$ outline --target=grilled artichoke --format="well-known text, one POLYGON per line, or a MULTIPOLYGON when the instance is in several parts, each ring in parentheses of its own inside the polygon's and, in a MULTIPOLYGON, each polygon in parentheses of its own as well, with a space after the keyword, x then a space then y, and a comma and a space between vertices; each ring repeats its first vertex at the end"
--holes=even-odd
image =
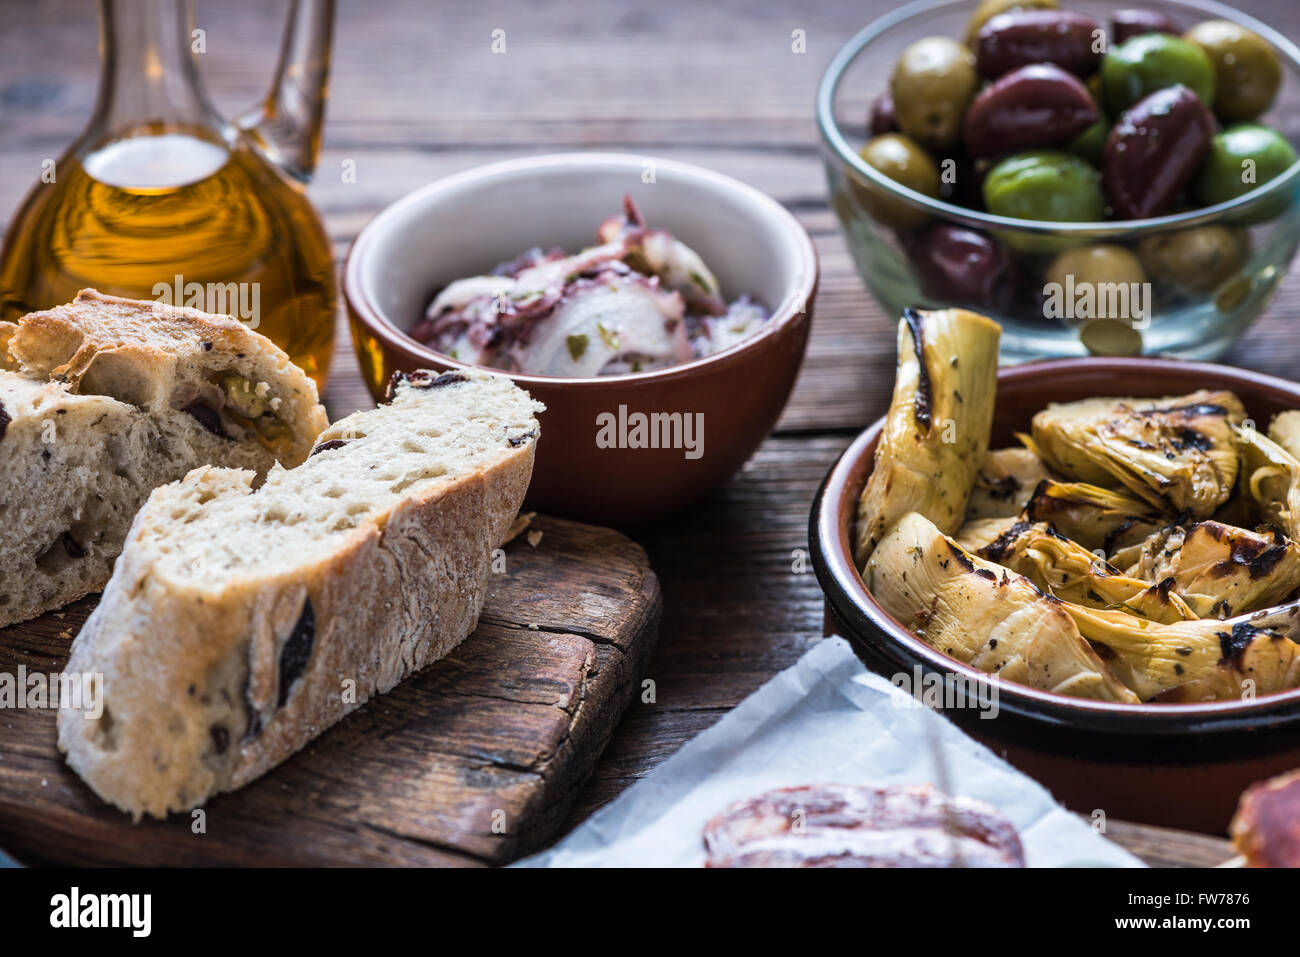
POLYGON ((1135 702, 1137 697, 1116 678, 1078 632, 1061 602, 1043 596, 1028 579, 966 552, 922 514, 906 514, 878 543, 866 563, 863 580, 878 602, 907 628, 932 647, 981 670, 1017 682, 1058 693, 1101 700, 1135 702))
POLYGON ((1300 539, 1300 462, 1283 447, 1252 428, 1236 428, 1235 433, 1241 454, 1241 491, 1255 502, 1266 520, 1279 527, 1293 540, 1300 539))
POLYGON ((982 518, 972 519, 965 522, 953 537, 967 551, 977 552, 1005 534, 1019 522, 1018 518, 1014 516, 1002 518, 982 518))
POLYGON ((1162 525, 1158 513, 1142 500, 1124 492, 1107 489, 1081 482, 1060 482, 1050 479, 1040 483, 1024 509, 1024 518, 1031 522, 1045 522, 1051 524, 1057 532, 1095 552, 1100 551, 1109 555, 1123 548, 1143 542, 1162 525))
POLYGON ((1061 536, 1045 523, 1020 522, 978 552, 980 556, 1022 574, 1043 591, 1059 599, 1093 607, 1110 608, 1116 607, 1154 621, 1166 623, 1194 619, 1198 617, 1165 580, 1156 585, 1123 575, 1082 546, 1061 536))
POLYGON ((1254 532, 1213 521, 1206 521, 1187 528, 1172 526, 1153 535, 1143 547, 1135 571, 1136 577, 1154 581, 1170 578, 1198 616, 1224 619, 1275 605, 1287 599, 1300 587, 1300 548, 1275 529, 1264 533, 1254 532))
POLYGON ((1296 606, 1220 621, 1211 619, 1160 624, 1121 612, 1094 609, 1066 602, 1062 605, 1086 639, 1110 649, 1109 666, 1142 700, 1181 701, 1226 700, 1286 690, 1300 685, 1300 647, 1290 636, 1295 633, 1296 606))
POLYGON ((1246 416, 1240 401, 1230 392, 1199 391, 1186 396, 1155 399, 1089 399, 1050 406, 1036 415, 1032 422, 1032 445, 1049 467, 1075 480, 1101 486, 1120 484, 1150 504, 1170 515, 1188 513, 1197 518, 1207 517, 1230 497, 1237 474, 1237 452, 1231 426, 1242 422, 1246 416))
POLYGON ((1273 420, 1268 431, 1268 437, 1296 458, 1300 460, 1300 410, 1290 410, 1279 413, 1273 420))
POLYGON ((1037 455, 1028 448, 1013 447, 988 451, 978 471, 967 507, 965 516, 967 523, 979 519, 1017 517, 1041 481, 1050 477, 1049 473, 1037 455))
POLYGON ((994 403, 1000 326, 986 317, 958 309, 924 312, 908 309, 899 325, 897 370, 894 391, 871 475, 859 503, 855 556, 860 567, 882 536, 905 514, 915 511, 925 516, 947 534, 955 532, 962 523, 975 474, 987 451, 994 403))

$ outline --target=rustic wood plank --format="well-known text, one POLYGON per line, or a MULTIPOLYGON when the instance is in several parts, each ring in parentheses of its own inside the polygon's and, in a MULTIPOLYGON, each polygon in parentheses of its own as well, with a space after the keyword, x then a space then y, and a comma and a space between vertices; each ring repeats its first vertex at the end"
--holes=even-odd
MULTIPOLYGON (((213 798, 203 811, 205 833, 192 833, 192 815, 136 824, 98 799, 63 762, 55 750, 55 713, 48 708, 8 710, 0 727, 0 846, 25 863, 60 864, 244 865, 499 864, 545 844, 555 834, 628 702, 655 640, 661 604, 658 583, 642 550, 617 532, 562 520, 538 519, 531 531, 506 547, 506 572, 493 576, 479 629, 446 658, 359 709, 283 764, 242 790, 213 798)), ((61 612, 0 631, 0 657, 8 674, 57 671, 65 661, 70 639, 95 603, 89 598, 61 612)))
POLYGON ((1234 857, 1235 853, 1229 840, 1189 832, 1119 821, 1110 821, 1105 836, 1126 849, 1152 867, 1218 867, 1234 857))

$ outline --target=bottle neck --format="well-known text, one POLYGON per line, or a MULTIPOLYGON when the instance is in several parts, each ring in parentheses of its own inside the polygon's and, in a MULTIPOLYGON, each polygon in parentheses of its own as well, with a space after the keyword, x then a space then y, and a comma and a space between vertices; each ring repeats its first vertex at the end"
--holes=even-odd
POLYGON ((209 127, 219 134, 222 125, 206 96, 194 61, 194 21, 192 0, 100 0, 100 53, 102 66, 98 101, 91 129, 92 148, 102 142, 151 130, 209 127))

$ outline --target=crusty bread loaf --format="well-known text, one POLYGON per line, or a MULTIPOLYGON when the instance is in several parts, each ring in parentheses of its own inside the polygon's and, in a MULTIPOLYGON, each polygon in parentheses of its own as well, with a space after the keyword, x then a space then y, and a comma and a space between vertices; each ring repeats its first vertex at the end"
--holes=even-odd
POLYGON ((74 642, 68 672, 103 675, 103 714, 97 719, 67 708, 59 714, 59 744, 70 764, 101 797, 137 817, 193 808, 215 793, 239 787, 276 765, 357 706, 446 654, 473 630, 482 607, 493 549, 502 542, 522 502, 531 475, 540 406, 502 375, 414 373, 396 383, 391 404, 344 418, 324 432, 308 461, 294 470, 273 469, 255 492, 248 471, 204 467, 153 493, 139 514, 101 602, 74 642))
POLYGON ((10 355, 8 349, 10 340, 19 327, 15 323, 0 321, 0 370, 18 371, 19 367, 18 361, 10 355))
POLYGON ((260 477, 278 460, 291 467, 303 461, 328 420, 312 381, 271 341, 229 317, 104 296, 87 289, 72 303, 0 327, 8 367, 0 373, 0 626, 30 618, 104 587, 134 515, 154 487, 180 478, 197 465, 216 464, 252 469, 260 477))

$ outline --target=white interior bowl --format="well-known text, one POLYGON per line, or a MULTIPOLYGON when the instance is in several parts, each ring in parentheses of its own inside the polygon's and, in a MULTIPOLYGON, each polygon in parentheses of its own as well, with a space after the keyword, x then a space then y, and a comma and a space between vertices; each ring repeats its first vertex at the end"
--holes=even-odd
POLYGON ((404 332, 421 318, 435 291, 453 280, 485 273, 532 247, 560 247, 571 253, 596 243, 596 228, 604 219, 621 214, 624 194, 633 197, 650 228, 665 228, 697 251, 714 272, 728 301, 746 293, 764 303, 774 318, 803 305, 796 300, 809 286, 817 265, 803 229, 781 205, 759 191, 729 177, 689 164, 628 154, 570 152, 495 163, 447 177, 411 193, 377 215, 358 238, 373 244, 364 257, 350 256, 347 281, 397 330, 404 332))

